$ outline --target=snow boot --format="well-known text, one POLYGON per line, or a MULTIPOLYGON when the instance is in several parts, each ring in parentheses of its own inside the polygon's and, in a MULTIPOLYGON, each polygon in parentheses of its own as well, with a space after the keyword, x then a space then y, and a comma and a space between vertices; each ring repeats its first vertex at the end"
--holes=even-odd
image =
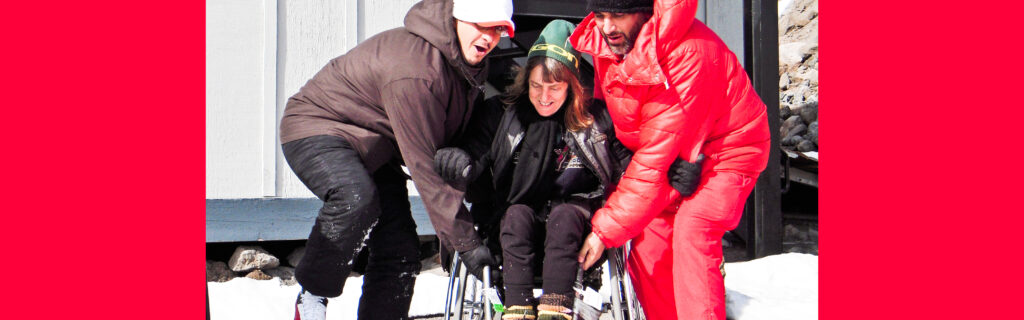
POLYGON ((573 300, 568 296, 562 294, 552 293, 546 293, 541 295, 538 301, 538 320, 573 320, 573 309, 572 311, 573 300))
POLYGON ((326 297, 318 296, 308 292, 304 289, 302 289, 297 297, 295 307, 295 315, 294 320, 326 320, 326 309, 328 301, 326 297))
POLYGON ((501 318, 503 320, 536 320, 536 313, 533 306, 514 305, 512 306, 506 307, 504 312, 501 318))

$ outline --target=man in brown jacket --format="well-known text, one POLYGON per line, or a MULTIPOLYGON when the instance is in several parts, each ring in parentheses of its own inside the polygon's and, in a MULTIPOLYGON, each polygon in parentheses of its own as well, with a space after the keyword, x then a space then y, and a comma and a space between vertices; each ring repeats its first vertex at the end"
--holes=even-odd
POLYGON ((474 230, 472 217, 462 204, 464 192, 445 183, 432 169, 434 152, 450 143, 464 131, 473 109, 472 103, 482 92, 487 68, 485 58, 503 35, 513 36, 512 0, 425 0, 414 5, 405 16, 404 26, 377 34, 329 63, 288 100, 280 128, 284 157, 298 177, 323 203, 309 237, 306 252, 294 273, 302 289, 296 302, 296 319, 325 319, 327 298, 339 296, 358 252, 366 245, 369 256, 358 313, 360 319, 406 319, 416 276, 420 268, 418 241, 401 164, 407 167, 442 244, 459 252, 471 271, 478 274, 483 265, 496 265, 474 230))

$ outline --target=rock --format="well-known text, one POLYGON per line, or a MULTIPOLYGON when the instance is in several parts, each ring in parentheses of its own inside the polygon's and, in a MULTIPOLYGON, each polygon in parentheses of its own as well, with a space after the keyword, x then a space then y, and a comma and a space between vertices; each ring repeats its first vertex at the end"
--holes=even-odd
POLYGON ((811 68, 810 68, 797 76, 799 78, 804 79, 809 86, 815 86, 818 81, 818 70, 811 68))
POLYGON ((782 119, 786 119, 792 115, 792 109, 788 106, 790 105, 782 104, 779 111, 780 117, 782 119))
POLYGON ((258 269, 252 271, 245 276, 247 278, 258 280, 270 280, 274 278, 258 269))
POLYGON ((809 12, 805 11, 799 13, 788 15, 787 18, 788 22, 792 25, 787 30, 787 31, 803 27, 810 23, 813 17, 809 12))
POLYGON ((798 228, 791 224, 787 224, 784 228, 784 239, 791 239, 797 236, 800 232, 798 228))
POLYGON ((799 89, 795 93, 790 103, 799 105, 804 103, 806 99, 805 98, 806 88, 802 87, 798 87, 799 89))
POLYGON ((784 146, 795 146, 806 139, 802 136, 798 135, 795 136, 783 138, 780 143, 784 146))
POLYGON ((806 140, 810 141, 816 145, 818 145, 818 121, 813 121, 815 122, 811 122, 808 126, 807 132, 805 135, 806 140))
POLYGON ((798 115, 792 115, 784 121, 781 127, 784 130, 789 130, 793 128, 798 124, 802 124, 802 120, 800 116, 798 115))
POLYGON ((817 147, 813 142, 806 140, 802 141, 797 144, 797 150, 804 152, 817 151, 817 147))
POLYGON ((300 262, 305 253, 306 247, 302 246, 297 248, 291 253, 287 256, 287 260, 289 264, 293 267, 297 267, 299 262, 300 262))
POLYGON ((421 265, 421 271, 433 269, 441 267, 440 263, 441 263, 439 254, 434 254, 436 255, 431 256, 420 261, 421 265))
POLYGON ((818 232, 816 229, 812 228, 808 231, 808 234, 812 241, 816 243, 818 242, 818 232))
POLYGON ((207 282, 225 282, 235 278, 235 274, 228 268, 226 263, 219 261, 207 260, 206 265, 207 282))
POLYGON ((811 103, 804 104, 801 108, 800 113, 799 111, 800 116, 805 123, 811 123, 817 121, 818 111, 818 106, 817 102, 809 102, 811 103))
POLYGON ((784 139, 795 136, 800 135, 801 135, 806 132, 807 126, 801 123, 789 130, 783 138, 784 139))
POLYGON ((780 45, 779 50, 779 64, 786 66, 794 66, 798 65, 806 59, 802 51, 807 44, 803 42, 794 42, 780 45))
POLYGON ((789 105, 792 100, 794 95, 792 93, 788 92, 784 92, 782 93, 781 94, 781 99, 780 99, 783 104, 785 104, 789 105))
POLYGON ((805 19, 809 21, 818 17, 818 2, 815 0, 806 0, 801 3, 799 7, 801 10, 799 14, 800 18, 805 19))
POLYGON ((789 92, 793 93, 794 97, 801 101, 794 101, 793 104, 802 106, 800 108, 801 111, 803 109, 804 101, 810 90, 809 86, 801 84, 801 85, 796 86, 789 92))
POLYGON ((228 262, 231 270, 237 272, 247 272, 256 269, 269 269, 278 267, 280 263, 279 259, 260 247, 256 246, 239 246, 232 255, 228 262))
POLYGON ((281 266, 276 268, 264 270, 262 271, 268 275, 275 278, 279 278, 282 284, 288 286, 293 285, 297 283, 294 276, 294 268, 285 266, 281 266))
MULTIPOLYGON (((779 72, 780 102, 793 105, 792 110, 794 114, 799 114, 798 109, 805 103, 818 100, 818 15, 817 0, 793 0, 779 17, 779 72)), ((817 119, 815 112, 813 119, 804 121, 806 125, 817 119)))

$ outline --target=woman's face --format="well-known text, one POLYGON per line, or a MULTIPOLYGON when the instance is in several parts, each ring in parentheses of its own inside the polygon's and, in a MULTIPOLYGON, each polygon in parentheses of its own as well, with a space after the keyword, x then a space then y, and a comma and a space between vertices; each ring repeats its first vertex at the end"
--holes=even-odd
POLYGON ((530 100, 539 115, 546 117, 551 116, 559 110, 566 100, 568 89, 568 82, 544 82, 542 65, 536 65, 530 72, 528 82, 530 100))

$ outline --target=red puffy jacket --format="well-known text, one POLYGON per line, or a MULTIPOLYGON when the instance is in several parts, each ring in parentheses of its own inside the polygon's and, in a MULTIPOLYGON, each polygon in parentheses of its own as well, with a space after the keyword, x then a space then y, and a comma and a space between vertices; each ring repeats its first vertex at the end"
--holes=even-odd
POLYGON ((604 208, 597 210, 592 220, 594 231, 608 247, 617 247, 635 236, 661 212, 674 213, 684 199, 668 185, 666 170, 677 156, 693 162, 698 154, 705 154, 704 177, 708 176, 709 171, 731 171, 755 177, 766 167, 770 141, 765 105, 754 91, 746 73, 735 56, 715 34, 695 17, 698 0, 655 0, 652 18, 643 25, 632 50, 620 61, 610 50, 602 38, 591 13, 581 23, 570 38, 574 47, 593 56, 596 69, 595 82, 595 96, 606 101, 614 123, 617 136, 625 146, 635 152, 617 188, 610 196, 604 208))

